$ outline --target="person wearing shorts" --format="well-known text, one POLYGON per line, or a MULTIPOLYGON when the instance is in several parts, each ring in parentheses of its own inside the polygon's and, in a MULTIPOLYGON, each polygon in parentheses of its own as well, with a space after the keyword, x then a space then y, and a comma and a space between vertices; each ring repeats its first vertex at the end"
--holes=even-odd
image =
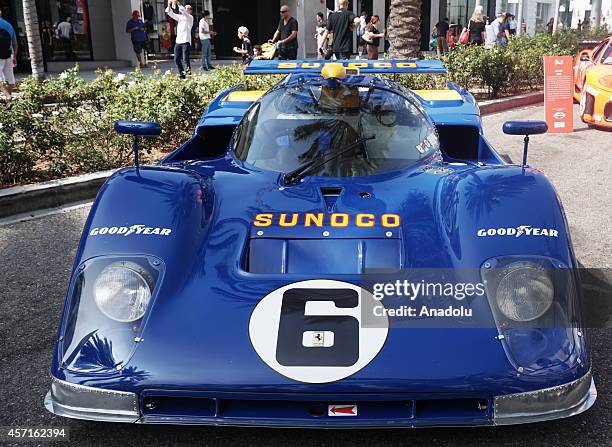
POLYGON ((15 79, 13 69, 16 65, 17 45, 16 34, 13 27, 9 22, 2 18, 2 13, 0 9, 0 88, 6 100, 10 102, 12 93, 15 86, 15 79))
POLYGON ((353 13, 348 8, 348 0, 338 0, 339 9, 328 17, 327 25, 323 40, 327 37, 329 33, 333 34, 332 48, 334 56, 338 59, 350 59, 352 51, 353 39, 353 34, 356 25, 360 24, 360 19, 355 17, 353 13))
POLYGON ((146 49, 148 39, 144 22, 140 18, 140 13, 137 9, 132 12, 132 18, 127 22, 126 31, 131 34, 131 39, 134 51, 138 62, 137 67, 141 68, 143 65, 142 55, 143 49, 146 49))

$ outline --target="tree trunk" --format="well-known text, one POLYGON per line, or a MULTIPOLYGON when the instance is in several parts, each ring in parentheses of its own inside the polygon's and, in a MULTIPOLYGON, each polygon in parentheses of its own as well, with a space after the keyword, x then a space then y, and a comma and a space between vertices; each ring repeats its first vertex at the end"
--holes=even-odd
POLYGON ((391 0, 387 31, 390 44, 389 53, 389 58, 414 58, 419 56, 421 35, 420 30, 421 0, 391 0))
POLYGON ((22 0, 25 28, 26 32, 31 65, 32 75, 36 81, 43 81, 45 77, 43 61, 43 54, 40 31, 35 0, 22 0))

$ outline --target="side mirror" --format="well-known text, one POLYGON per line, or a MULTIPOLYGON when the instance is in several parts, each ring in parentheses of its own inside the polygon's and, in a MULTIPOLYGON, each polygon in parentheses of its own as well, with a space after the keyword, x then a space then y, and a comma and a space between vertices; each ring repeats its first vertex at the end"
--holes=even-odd
POLYGON ((132 121, 126 120, 115 121, 114 127, 115 131, 119 133, 137 136, 159 136, 161 133, 161 127, 159 123, 155 122, 132 121))
POLYGON ((524 149, 522 166, 525 167, 527 164, 527 156, 529 140, 529 135, 542 134, 547 132, 548 127, 545 121, 507 121, 503 125, 503 133, 510 135, 525 135, 524 140, 524 149))
POLYGON ((588 54, 584 53, 580 55, 580 61, 587 62, 585 61, 590 61, 590 56, 588 54))
POLYGON ((139 159, 138 136, 159 136, 161 133, 161 125, 156 122, 133 121, 125 120, 120 120, 115 122, 114 127, 115 131, 121 134, 133 135, 133 144, 134 162, 136 167, 139 167, 139 159))
POLYGON ((546 133, 548 129, 546 122, 542 121, 506 121, 503 125, 503 133, 511 135, 532 135, 546 133))

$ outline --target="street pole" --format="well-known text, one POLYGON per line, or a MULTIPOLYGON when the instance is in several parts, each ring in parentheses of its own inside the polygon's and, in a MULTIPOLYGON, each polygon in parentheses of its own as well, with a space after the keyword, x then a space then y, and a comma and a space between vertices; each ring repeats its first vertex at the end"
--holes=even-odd
POLYGON ((593 27, 598 28, 601 24, 601 14, 602 4, 601 0, 592 0, 591 16, 593 21, 593 27))
POLYGON ((516 32, 519 37, 522 33, 523 10, 523 0, 518 0, 517 22, 517 28, 516 32))
POLYGON ((560 16, 559 18, 560 12, 560 0, 555 0, 555 8, 554 17, 553 28, 553 32, 557 32, 559 23, 560 16))

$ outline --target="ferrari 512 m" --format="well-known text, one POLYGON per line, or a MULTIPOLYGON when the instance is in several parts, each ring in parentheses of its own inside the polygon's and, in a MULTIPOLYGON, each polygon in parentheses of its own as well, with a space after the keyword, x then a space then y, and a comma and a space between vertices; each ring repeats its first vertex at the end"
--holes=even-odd
POLYGON ((116 122, 117 131, 134 136, 135 166, 117 171, 101 188, 85 225, 70 280, 51 367, 51 388, 45 399, 46 408, 57 415, 91 420, 148 423, 315 427, 486 426, 540 421, 571 416, 587 410, 596 399, 587 339, 581 318, 581 292, 567 223, 554 187, 542 173, 526 164, 528 135, 546 132, 545 122, 505 122, 505 133, 526 136, 523 163, 507 164, 484 138, 478 106, 471 94, 450 82, 445 89, 411 91, 387 75, 399 73, 444 73, 440 61, 253 61, 246 74, 288 74, 270 91, 245 91, 240 85, 219 95, 205 110, 192 138, 155 166, 138 165, 137 139, 160 133, 159 124, 128 121, 116 122))

